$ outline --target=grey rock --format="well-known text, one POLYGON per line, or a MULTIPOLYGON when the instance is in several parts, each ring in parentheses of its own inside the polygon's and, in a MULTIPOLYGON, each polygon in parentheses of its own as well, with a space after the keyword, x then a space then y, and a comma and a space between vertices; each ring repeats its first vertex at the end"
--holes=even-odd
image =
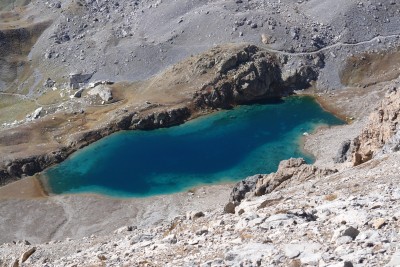
POLYGON ((286 246, 285 249, 285 256, 290 259, 292 259, 299 256, 300 255, 300 251, 294 248, 291 248, 286 246))
POLYGON ((342 236, 338 238, 335 242, 337 245, 341 245, 351 243, 353 240, 353 238, 349 236, 342 236))
POLYGON ((188 218, 186 219, 193 220, 206 216, 205 215, 202 211, 201 211, 191 211, 193 212, 188 212, 186 216, 188 218))
POLYGON ((44 82, 43 86, 48 87, 46 88, 50 88, 54 86, 56 82, 49 78, 44 82))
POLYGON ((163 240, 163 242, 171 244, 176 244, 177 242, 177 238, 175 234, 173 234, 166 236, 163 240))
POLYGON ((91 95, 97 95, 104 101, 109 101, 113 99, 112 92, 110 88, 104 85, 100 85, 88 91, 88 94, 91 95))
POLYGON ((400 251, 396 251, 398 252, 395 252, 391 258, 389 263, 385 266, 390 267, 400 266, 400 251))
POLYGON ((44 108, 40 107, 38 108, 31 114, 31 118, 34 119, 38 119, 40 116, 43 109, 44 108))
POLYGON ((20 262, 21 264, 25 262, 36 250, 36 247, 33 247, 23 253, 20 258, 20 262))
POLYGON ((235 214, 235 209, 236 205, 232 202, 228 202, 225 206, 224 209, 224 213, 228 213, 235 214))
POLYGON ((86 83, 90 80, 93 75, 93 73, 88 74, 76 73, 71 73, 69 76, 69 85, 71 89, 79 89, 81 85, 82 84, 86 83))
POLYGON ((395 152, 400 151, 400 129, 398 129, 395 135, 388 140, 390 141, 387 141, 381 150, 377 154, 377 156, 382 156, 386 154, 395 152))
POLYGON ((82 88, 78 90, 73 94, 73 97, 78 98, 80 98, 82 94, 82 92, 85 90, 82 88))
POLYGON ((343 236, 348 236, 352 238, 353 240, 357 237, 360 232, 359 230, 351 226, 345 230, 342 235, 343 236))
POLYGON ((255 187, 257 183, 258 179, 262 177, 261 175, 256 175, 248 177, 247 178, 237 183, 232 190, 229 201, 235 205, 238 205, 245 197, 246 193, 251 192, 255 187))
POLYGON ((336 156, 334 158, 334 163, 343 163, 350 159, 351 153, 351 148, 350 150, 351 144, 351 140, 347 140, 343 142, 342 142, 336 156))

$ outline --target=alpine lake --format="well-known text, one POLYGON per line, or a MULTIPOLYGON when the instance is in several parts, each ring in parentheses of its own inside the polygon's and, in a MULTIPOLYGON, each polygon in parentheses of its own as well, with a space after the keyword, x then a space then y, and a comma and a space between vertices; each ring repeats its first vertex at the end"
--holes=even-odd
POLYGON ((314 159, 302 149, 302 139, 304 134, 313 132, 317 127, 343 124, 344 122, 321 108, 319 104, 310 96, 293 96, 260 104, 238 106, 233 109, 220 111, 187 122, 181 125, 149 131, 126 131, 115 133, 92 144, 71 155, 67 160, 46 170, 40 178, 50 194, 94 193, 116 197, 144 197, 181 192, 197 186, 238 181, 252 175, 276 171, 279 161, 293 157, 302 157, 311 164, 314 159))

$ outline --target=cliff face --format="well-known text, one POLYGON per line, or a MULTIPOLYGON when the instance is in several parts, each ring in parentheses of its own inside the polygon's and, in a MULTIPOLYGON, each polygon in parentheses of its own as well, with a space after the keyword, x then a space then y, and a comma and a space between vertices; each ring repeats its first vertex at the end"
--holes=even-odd
POLYGON ((268 174, 262 174, 249 177, 235 185, 230 196, 230 201, 225 208, 225 212, 233 212, 234 206, 239 205, 242 200, 251 195, 258 196, 268 194, 279 188, 291 183, 296 183, 298 184, 306 181, 310 179, 318 179, 337 172, 338 171, 326 168, 320 168, 314 165, 306 164, 305 160, 301 158, 292 158, 290 159, 281 161, 276 172, 268 174))
POLYGON ((361 134, 353 140, 352 163, 358 165, 367 161, 381 152, 382 148, 385 147, 384 151, 398 151, 399 139, 395 137, 398 136, 400 119, 399 115, 400 113, 400 91, 395 85, 387 94, 384 100, 379 105, 374 112, 370 115, 368 124, 364 128, 361 134))

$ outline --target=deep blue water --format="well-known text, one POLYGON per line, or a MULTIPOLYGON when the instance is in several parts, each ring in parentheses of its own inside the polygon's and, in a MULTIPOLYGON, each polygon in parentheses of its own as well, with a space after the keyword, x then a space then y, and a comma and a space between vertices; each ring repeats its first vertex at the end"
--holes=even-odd
POLYGON ((308 162, 312 162, 312 157, 303 153, 300 146, 300 140, 304 132, 310 132, 320 125, 333 125, 342 123, 339 119, 321 109, 319 105, 310 97, 289 97, 280 102, 238 107, 232 110, 222 111, 191 121, 179 126, 151 131, 137 131, 119 132, 101 140, 79 151, 62 163, 51 168, 44 173, 44 183, 49 191, 56 194, 69 193, 97 193, 120 197, 142 197, 179 192, 198 185, 240 180, 250 175, 275 171, 280 161, 292 157, 304 157, 308 162))

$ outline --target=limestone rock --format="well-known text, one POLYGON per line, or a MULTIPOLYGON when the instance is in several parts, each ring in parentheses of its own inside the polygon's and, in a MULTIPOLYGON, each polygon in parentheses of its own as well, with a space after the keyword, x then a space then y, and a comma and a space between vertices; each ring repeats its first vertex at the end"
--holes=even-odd
POLYGON ((163 242, 171 244, 176 244, 177 242, 177 238, 175 234, 173 234, 166 236, 163 240, 163 242))
POLYGON ((49 78, 44 82, 43 86, 48 88, 52 88, 55 84, 56 82, 49 78))
POLYGON ((78 89, 73 95, 73 97, 78 98, 80 98, 82 94, 82 92, 85 90, 82 88, 80 89, 78 89))
POLYGON ((390 91, 389 91, 385 98, 376 109, 369 117, 369 122, 365 127, 360 135, 356 138, 353 141, 354 148, 352 152, 352 164, 355 166, 370 160, 374 156, 384 147, 384 151, 398 151, 399 143, 398 133, 400 129, 398 127, 400 120, 400 90, 395 89, 390 91))
POLYGON ((40 107, 38 108, 32 113, 31 117, 32 119, 36 119, 40 117, 41 112, 43 109, 44 108, 40 107))
POLYGON ((93 75, 93 73, 87 74, 83 74, 79 72, 75 73, 71 73, 69 76, 69 85, 71 89, 79 89, 81 85, 86 83, 90 80, 93 75))
POLYGON ((235 214, 235 209, 236 205, 232 202, 228 202, 225 206, 224 208, 224 212, 227 213, 235 214))
POLYGON ((386 223, 386 220, 383 218, 379 218, 375 220, 372 223, 372 224, 375 229, 379 229, 383 227, 386 223))
POLYGON ((305 160, 301 158, 296 159, 292 158, 291 159, 282 161, 279 165, 277 172, 266 175, 258 179, 255 189, 255 195, 259 196, 261 195, 270 193, 284 182, 290 179, 294 178, 298 181, 304 181, 313 177, 321 177, 337 172, 337 170, 333 170, 324 168, 322 169, 315 166, 306 164, 305 160))
POLYGON ((36 247, 33 247, 23 253, 20 258, 20 262, 21 264, 25 262, 36 250, 36 247))
POLYGON ((235 204, 236 205, 242 201, 245 197, 246 193, 253 191, 257 183, 258 179, 262 178, 262 175, 255 175, 253 176, 247 177, 247 178, 237 183, 232 190, 230 197, 230 202, 235 204))
POLYGON ((112 94, 112 90, 108 87, 104 85, 99 85, 88 91, 88 95, 98 95, 102 100, 107 102, 108 101, 112 100, 113 98, 112 94))
POLYGON ((351 154, 351 140, 345 140, 341 145, 336 156, 334 158, 334 163, 343 163, 347 161, 350 158, 351 154))

